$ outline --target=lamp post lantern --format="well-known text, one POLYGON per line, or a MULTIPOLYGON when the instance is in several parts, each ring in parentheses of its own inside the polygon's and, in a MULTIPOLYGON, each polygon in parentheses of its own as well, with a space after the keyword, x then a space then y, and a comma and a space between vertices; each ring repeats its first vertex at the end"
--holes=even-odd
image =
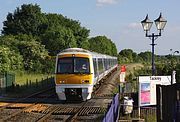
POLYGON ((158 34, 153 34, 155 33, 149 34, 147 33, 149 32, 151 28, 153 23, 148 17, 148 14, 146 17, 142 22, 141 20, 141 23, 145 32, 146 32, 146 35, 145 36, 150 38, 152 40, 152 44, 149 45, 152 45, 152 77, 155 73, 154 58, 154 46, 157 45, 153 42, 160 36, 161 36, 161 32, 164 28, 167 22, 162 16, 161 12, 160 15, 155 21, 154 19, 154 21, 156 25, 156 27, 159 32, 158 34))

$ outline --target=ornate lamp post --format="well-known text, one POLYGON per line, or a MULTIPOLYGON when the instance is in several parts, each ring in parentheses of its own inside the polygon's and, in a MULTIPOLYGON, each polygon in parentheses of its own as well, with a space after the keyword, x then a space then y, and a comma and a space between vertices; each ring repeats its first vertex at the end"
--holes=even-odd
POLYGON ((154 44, 154 42, 160 35, 161 37, 161 30, 163 30, 167 22, 162 16, 161 12, 160 15, 155 21, 154 19, 154 21, 156 25, 156 27, 159 32, 158 34, 153 34, 155 33, 149 34, 147 33, 149 32, 151 28, 153 23, 148 17, 148 14, 146 17, 142 22, 141 20, 141 23, 145 32, 146 32, 146 35, 145 36, 150 38, 152 40, 152 44, 149 45, 152 45, 152 77, 155 73, 154 58, 154 46, 157 44, 154 44))

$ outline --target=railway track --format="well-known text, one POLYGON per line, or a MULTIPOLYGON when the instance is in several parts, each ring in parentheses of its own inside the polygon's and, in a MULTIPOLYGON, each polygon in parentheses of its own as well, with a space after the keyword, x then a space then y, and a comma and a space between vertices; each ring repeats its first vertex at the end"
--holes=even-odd
MULTIPOLYGON (((30 104, 24 103, 26 104, 20 102, 24 102, 27 99, 34 97, 36 97, 41 94, 43 94, 52 90, 54 88, 48 88, 50 89, 43 90, 39 92, 32 94, 24 98, 22 98, 18 99, 11 103, 0 103, 1 107, 0 108, 0 121, 7 121, 13 118, 17 118, 20 114, 31 108, 36 107, 34 108, 39 108, 36 106, 40 105, 40 106, 42 105, 37 103, 39 102, 35 102, 30 104)), ((49 98, 48 94, 47 96, 46 94, 46 99, 49 98)))
POLYGON ((20 105, 13 108, 13 106, 6 108, 6 110, 9 109, 9 111, 12 111, 9 114, 7 110, 0 114, 4 114, 4 117, 0 119, 2 120, 0 121, 30 121, 28 120, 41 122, 46 121, 52 121, 60 119, 67 122, 71 121, 72 122, 76 121, 79 117, 83 117, 91 115, 98 115, 96 114, 103 115, 104 112, 105 114, 106 109, 105 107, 99 106, 95 106, 94 103, 95 99, 90 101, 89 101, 78 104, 60 104, 56 105, 44 104, 25 104, 20 106, 20 105), (15 110, 19 110, 20 111, 15 111, 15 110))
MULTIPOLYGON (((14 101, 14 103, 0 103, 0 121, 30 121, 34 122, 36 121, 40 122, 47 121, 63 121, 67 122, 84 121, 84 120, 89 121, 94 121, 94 120, 98 121, 102 121, 104 115, 108 107, 108 106, 112 100, 113 96, 113 94, 101 94, 99 89, 103 87, 100 87, 93 95, 92 99, 89 100, 84 102, 76 103, 68 103, 56 102, 56 104, 49 104, 42 102, 44 100, 49 98, 53 96, 54 91, 50 90, 55 88, 51 88, 48 90, 44 90, 21 99, 14 101), (38 102, 26 103, 21 103, 19 102, 28 101, 32 99, 38 99, 43 100, 38 102)), ((107 77, 107 79, 103 79, 104 84, 109 84, 104 80, 108 80, 111 78, 107 77)), ((114 75, 113 72, 112 75, 114 75)))
MULTIPOLYGON (((52 111, 43 116, 38 122, 49 121, 62 120, 60 121, 71 122, 80 121, 89 119, 89 121, 92 121, 97 120, 98 117, 100 122, 102 118, 106 111, 108 106, 112 99, 114 95, 112 94, 100 94, 99 91, 101 87, 99 87, 93 95, 92 99, 83 103, 82 105, 77 107, 78 106, 74 106, 70 105, 69 107, 66 103, 67 106, 54 106, 54 110, 53 108, 52 111), (87 116, 91 116, 92 119, 87 118, 87 116), (94 115, 94 119, 93 117, 94 115), (48 121, 47 119, 48 117, 48 121)), ((103 79, 104 81, 107 79, 103 79)), ((108 78, 109 80, 109 77, 105 77, 108 78)))
MULTIPOLYGON (((111 101, 112 97, 111 96, 113 95, 104 95, 102 96, 97 96, 85 102, 77 103, 56 104, 55 105, 51 104, 31 103, 8 103, 0 104, 1 108, 0 114, 2 115, 0 121, 36 121, 40 122, 47 121, 53 121, 60 120, 68 122, 70 121, 73 122, 78 120, 82 120, 85 118, 83 117, 91 116, 95 116, 99 115, 103 116, 107 108, 107 106, 100 106, 98 103, 107 104, 111 101), (110 101, 106 103, 104 103, 102 101, 102 100, 107 99, 110 101)), ((91 119, 92 122, 95 119, 91 119)), ((34 96, 29 96, 32 97, 34 96)))
MULTIPOLYGON (((85 101, 82 105, 78 106, 74 106, 70 105, 72 106, 67 105, 63 106, 59 105, 53 106, 52 107, 51 111, 48 112, 38 120, 36 121, 40 122, 49 121, 54 121, 59 120, 67 122, 74 122, 79 120, 79 118, 84 117, 91 115, 103 115, 103 112, 104 114, 107 108, 104 107, 104 108, 100 106, 88 106, 91 104, 87 101, 86 103, 85 101)), ((90 120, 93 121, 93 120, 94 119, 90 120)))

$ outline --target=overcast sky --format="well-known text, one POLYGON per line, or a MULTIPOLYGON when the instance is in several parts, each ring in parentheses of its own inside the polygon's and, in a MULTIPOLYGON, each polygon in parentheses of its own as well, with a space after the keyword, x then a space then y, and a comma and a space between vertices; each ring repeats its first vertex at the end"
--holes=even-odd
MULTIPOLYGON (((155 47, 155 54, 164 55, 171 54, 170 49, 176 50, 180 51, 180 0, 0 0, 0 28, 2 31, 3 24, 3 20, 4 22, 9 11, 10 12, 13 13, 15 9, 23 4, 27 4, 31 3, 40 5, 42 12, 49 13, 56 13, 61 14, 75 20, 78 20, 82 25, 90 30, 90 37, 98 36, 101 35, 105 35, 115 43, 119 52, 123 49, 131 49, 137 53, 147 51, 151 51, 151 45, 150 47, 151 40, 146 37, 141 25, 140 22, 145 18, 146 14, 149 14, 149 18, 153 21, 158 18, 161 11, 163 16, 168 22, 166 26, 163 32, 162 31, 162 36, 158 38, 155 42, 157 44, 155 47)), ((156 29, 155 24, 153 24, 150 34, 153 33, 158 33, 156 29)))

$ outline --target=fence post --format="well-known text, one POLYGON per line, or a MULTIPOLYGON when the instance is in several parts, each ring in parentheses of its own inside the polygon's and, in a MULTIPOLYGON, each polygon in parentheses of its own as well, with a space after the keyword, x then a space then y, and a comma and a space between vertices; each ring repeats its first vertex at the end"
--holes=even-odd
POLYGON ((32 83, 31 80, 29 80, 30 84, 29 82, 30 86, 31 87, 32 87, 32 83))
POLYGON ((145 109, 145 122, 147 122, 147 115, 148 117, 147 109, 145 109))
POLYGON ((46 84, 47 88, 48 86, 49 79, 47 75, 46 84))
POLYGON ((28 89, 28 79, 26 79, 26 86, 28 89))
POLYGON ((38 88, 38 79, 36 79, 36 88, 38 88))
POLYGON ((44 79, 42 78, 41 83, 42 89, 44 85, 43 83, 44 79))

